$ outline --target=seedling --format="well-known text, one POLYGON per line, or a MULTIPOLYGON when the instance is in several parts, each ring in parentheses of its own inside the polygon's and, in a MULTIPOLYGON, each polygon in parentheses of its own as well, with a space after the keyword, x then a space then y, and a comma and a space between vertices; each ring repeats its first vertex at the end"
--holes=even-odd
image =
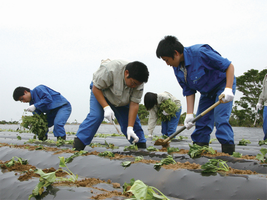
POLYGON ((37 196, 42 194, 44 190, 44 187, 47 187, 53 183, 57 181, 69 181, 76 182, 74 181, 78 180, 78 175, 75 176, 68 168, 66 165, 64 157, 59 157, 60 160, 59 167, 66 167, 67 169, 68 170, 59 169, 53 172, 47 173, 44 172, 40 169, 38 169, 34 172, 40 175, 39 182, 34 189, 28 199, 29 200, 33 197, 37 197, 37 196), (67 173, 70 177, 71 178, 63 178, 61 177, 57 178, 56 175, 55 175, 58 170, 61 170, 67 173))
POLYGON ((190 145, 189 143, 190 149, 188 153, 188 154, 191 158, 195 158, 200 157, 202 153, 209 153, 214 154, 216 153, 215 150, 210 147, 206 146, 200 146, 196 144, 190 145))
POLYGON ((137 162, 143 160, 145 158, 142 156, 138 156, 136 157, 135 158, 135 162, 137 162))
POLYGON ((138 150, 138 148, 135 144, 131 144, 133 145, 127 146, 124 147, 124 151, 137 150, 138 150))
POLYGON ((238 152, 233 152, 233 153, 232 157, 239 158, 243 157, 242 156, 242 154, 238 152))
POLYGON ((120 164, 124 167, 125 170, 125 168, 130 166, 131 165, 131 161, 124 161, 120 164))
POLYGON ((150 146, 146 148, 148 151, 160 151, 158 149, 153 146, 150 146))
POLYGON ((244 146, 248 146, 246 145, 252 143, 248 140, 243 139, 241 140, 240 140, 238 145, 244 146))
POLYGON ((13 157, 12 158, 9 162, 4 165, 7 167, 11 167, 15 165, 17 163, 21 163, 19 164, 24 165, 28 164, 28 161, 25 159, 20 158, 20 157, 15 156, 13 157), (16 158, 17 160, 18 161, 15 160, 16 158))
POLYGON ((131 186, 130 190, 129 190, 125 192, 130 192, 134 194, 134 197, 127 200, 139 200, 143 199, 156 200, 160 199, 165 200, 169 200, 163 193, 156 188, 152 186, 148 186, 145 184, 140 180, 136 180, 132 186, 131 186), (155 193, 157 192, 161 194, 159 194, 155 193))
POLYGON ((267 152, 267 149, 265 148, 261 148, 260 150, 261 154, 257 154, 256 158, 262 162, 260 163, 267 163, 267 158, 265 156, 267 152))
POLYGON ((175 152, 179 152, 179 148, 177 147, 178 148, 172 147, 167 147, 167 153, 169 154, 175 152))
POLYGON ((109 151, 105 151, 98 154, 98 156, 112 157, 114 157, 114 153, 113 153, 109 151))
POLYGON ((229 168, 226 162, 220 159, 210 159, 207 163, 201 166, 201 169, 205 169, 201 172, 206 173, 213 173, 219 171, 229 171, 229 168))
POLYGON ((267 145, 267 139, 263 140, 261 140, 257 143, 261 146, 262 145, 267 145))
POLYGON ((154 169, 159 170, 161 167, 162 166, 164 165, 175 164, 176 162, 171 155, 168 155, 167 158, 162 159, 160 162, 161 163, 158 163, 154 164, 154 169))

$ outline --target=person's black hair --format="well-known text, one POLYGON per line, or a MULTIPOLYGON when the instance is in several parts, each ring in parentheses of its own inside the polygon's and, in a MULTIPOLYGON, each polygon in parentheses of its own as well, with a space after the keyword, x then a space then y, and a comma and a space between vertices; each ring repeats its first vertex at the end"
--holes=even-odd
POLYGON ((126 65, 126 70, 128 70, 129 74, 128 78, 132 78, 142 83, 148 81, 149 73, 147 66, 141 62, 137 61, 133 61, 135 62, 131 62, 126 65))
POLYGON ((13 98, 16 102, 17 101, 20 99, 18 98, 24 95, 24 93, 25 89, 27 92, 30 92, 30 89, 25 87, 20 87, 22 86, 18 87, 14 90, 13 94, 13 98))
POLYGON ((175 49, 178 53, 182 54, 184 50, 184 46, 180 43, 176 37, 172 36, 165 36, 164 39, 161 40, 158 45, 156 52, 157 57, 160 58, 163 56, 170 57, 174 59, 175 49))
POLYGON ((156 93, 148 92, 147 92, 144 97, 144 104, 147 110, 148 110, 152 109, 156 104, 157 106, 157 95, 156 93))

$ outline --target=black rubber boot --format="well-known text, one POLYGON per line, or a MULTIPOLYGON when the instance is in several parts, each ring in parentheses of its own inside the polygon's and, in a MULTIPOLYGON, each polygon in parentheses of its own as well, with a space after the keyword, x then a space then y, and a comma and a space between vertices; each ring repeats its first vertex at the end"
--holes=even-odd
POLYGON ((223 154, 224 153, 228 153, 230 155, 234 154, 232 153, 235 152, 235 144, 223 144, 221 145, 222 149, 223 154))
POLYGON ((193 142, 193 144, 196 144, 200 146, 209 146, 209 143, 205 143, 197 142, 193 142))
POLYGON ((77 137, 75 139, 74 137, 73 148, 75 148, 76 151, 79 151, 84 150, 84 149, 86 145, 84 145, 82 141, 77 137))
POLYGON ((57 137, 57 140, 66 140, 66 135, 64 136, 60 137, 62 136, 57 137))
POLYGON ((146 146, 146 143, 136 143, 136 146, 139 148, 144 148, 145 150, 146 146))

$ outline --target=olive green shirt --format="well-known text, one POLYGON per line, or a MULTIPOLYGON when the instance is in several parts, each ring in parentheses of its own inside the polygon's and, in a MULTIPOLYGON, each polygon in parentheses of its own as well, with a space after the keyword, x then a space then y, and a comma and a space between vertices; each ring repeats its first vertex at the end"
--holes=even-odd
POLYGON ((135 88, 131 88, 126 85, 124 77, 124 73, 126 66, 129 62, 122 60, 110 60, 109 59, 102 61, 102 62, 99 68, 93 75, 93 85, 99 89, 102 90, 104 97, 106 97, 110 103, 116 107, 128 105, 131 101, 139 104, 141 102, 141 98, 143 94, 144 83, 143 83, 139 86, 135 88))
POLYGON ((165 92, 157 94, 157 105, 156 105, 151 109, 149 111, 148 129, 148 133, 149 135, 152 134, 155 128, 157 122, 158 116, 157 117, 157 112, 161 103, 166 100, 171 99, 178 107, 179 108, 181 107, 181 103, 180 100, 179 100, 171 94, 165 91, 165 92))
POLYGON ((263 80, 263 88, 261 93, 259 97, 258 103, 263 104, 261 105, 267 106, 267 74, 266 74, 263 80))

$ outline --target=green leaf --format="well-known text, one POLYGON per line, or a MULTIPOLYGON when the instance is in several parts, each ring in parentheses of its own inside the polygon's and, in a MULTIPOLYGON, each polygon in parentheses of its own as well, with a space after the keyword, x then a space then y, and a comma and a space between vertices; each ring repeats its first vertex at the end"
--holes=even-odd
POLYGON ((63 157, 59 157, 60 161, 59 167, 66 167, 65 158, 63 157))

